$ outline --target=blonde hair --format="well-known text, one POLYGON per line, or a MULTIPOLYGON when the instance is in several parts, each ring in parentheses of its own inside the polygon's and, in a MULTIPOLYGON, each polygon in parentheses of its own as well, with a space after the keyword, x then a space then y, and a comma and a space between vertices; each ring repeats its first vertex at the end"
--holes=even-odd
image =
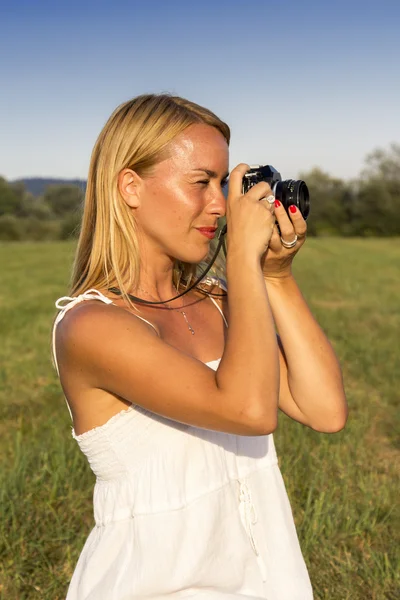
MULTIPOLYGON (((114 111, 98 137, 92 153, 86 190, 80 234, 74 262, 70 294, 77 295, 91 288, 107 289, 111 287, 118 287, 129 304, 128 289, 137 287, 139 280, 140 259, 136 224, 132 211, 121 198, 118 188, 118 174, 127 167, 144 177, 164 157, 167 145, 179 134, 192 124, 203 123, 212 126, 219 130, 229 145, 231 129, 209 110, 180 97, 164 94, 149 94, 139 96, 121 105, 114 111)), ((203 264, 197 265, 176 261, 173 278, 176 285, 183 284, 188 287, 203 264)), ((221 261, 214 269, 215 274, 221 274, 223 267, 221 261)), ((215 248, 210 245, 209 257, 215 248)))

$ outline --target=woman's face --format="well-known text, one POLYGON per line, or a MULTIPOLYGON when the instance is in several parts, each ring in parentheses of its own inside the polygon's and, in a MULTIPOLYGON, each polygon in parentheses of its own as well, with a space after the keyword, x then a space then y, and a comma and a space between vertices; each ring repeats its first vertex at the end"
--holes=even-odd
POLYGON ((227 142, 223 136, 216 128, 201 123, 189 127, 172 141, 169 147, 169 157, 156 165, 151 175, 142 179, 140 190, 140 206, 134 211, 139 228, 139 239, 148 258, 162 254, 188 263, 198 263, 206 257, 209 249, 210 239, 197 229, 203 227, 217 227, 219 218, 225 215, 226 203, 223 190, 228 174, 229 159, 227 142))

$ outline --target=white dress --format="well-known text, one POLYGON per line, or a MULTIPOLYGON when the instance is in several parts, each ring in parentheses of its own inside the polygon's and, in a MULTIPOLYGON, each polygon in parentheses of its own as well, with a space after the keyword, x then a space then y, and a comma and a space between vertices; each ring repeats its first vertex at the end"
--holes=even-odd
MULTIPOLYGON (((226 600, 264 599, 273 600, 311 600, 313 596, 309 578, 299 545, 291 509, 279 468, 272 435, 244 436, 213 431, 183 424, 157 415, 138 405, 131 405, 104 424, 80 435, 72 433, 96 477, 94 492, 94 526, 84 546, 69 586, 67 600, 117 600, 183 598, 226 600)), ((97 299, 108 304, 113 302, 96 290, 90 290, 75 298, 61 298, 55 305, 61 310, 54 325, 53 344, 56 325, 74 305, 86 299, 97 299)), ((220 359, 206 364, 217 371, 220 359)))

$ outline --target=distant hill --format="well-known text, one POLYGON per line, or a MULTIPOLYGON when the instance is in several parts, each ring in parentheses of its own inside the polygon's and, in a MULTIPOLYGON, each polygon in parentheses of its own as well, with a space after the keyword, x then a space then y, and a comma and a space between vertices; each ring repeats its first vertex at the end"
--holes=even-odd
POLYGON ((75 185, 79 187, 84 191, 86 187, 86 181, 78 179, 71 179, 45 178, 23 178, 14 181, 19 182, 23 182, 26 188, 26 190, 35 196, 41 196, 47 186, 54 185, 75 185))

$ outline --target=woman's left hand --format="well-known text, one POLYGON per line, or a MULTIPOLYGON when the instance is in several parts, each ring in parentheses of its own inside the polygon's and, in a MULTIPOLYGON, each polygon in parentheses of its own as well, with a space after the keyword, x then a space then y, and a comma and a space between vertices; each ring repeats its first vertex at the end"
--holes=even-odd
POLYGON ((306 222, 303 218, 301 213, 295 205, 290 205, 288 214, 280 202, 276 199, 275 204, 275 216, 280 229, 281 235, 276 224, 275 224, 268 248, 261 260, 261 264, 265 279, 278 279, 288 277, 292 275, 292 271, 291 267, 293 259, 303 244, 306 238, 307 228, 306 222), (292 242, 297 235, 297 241, 294 247, 290 248, 286 248, 282 245, 281 238, 288 243, 292 242))

